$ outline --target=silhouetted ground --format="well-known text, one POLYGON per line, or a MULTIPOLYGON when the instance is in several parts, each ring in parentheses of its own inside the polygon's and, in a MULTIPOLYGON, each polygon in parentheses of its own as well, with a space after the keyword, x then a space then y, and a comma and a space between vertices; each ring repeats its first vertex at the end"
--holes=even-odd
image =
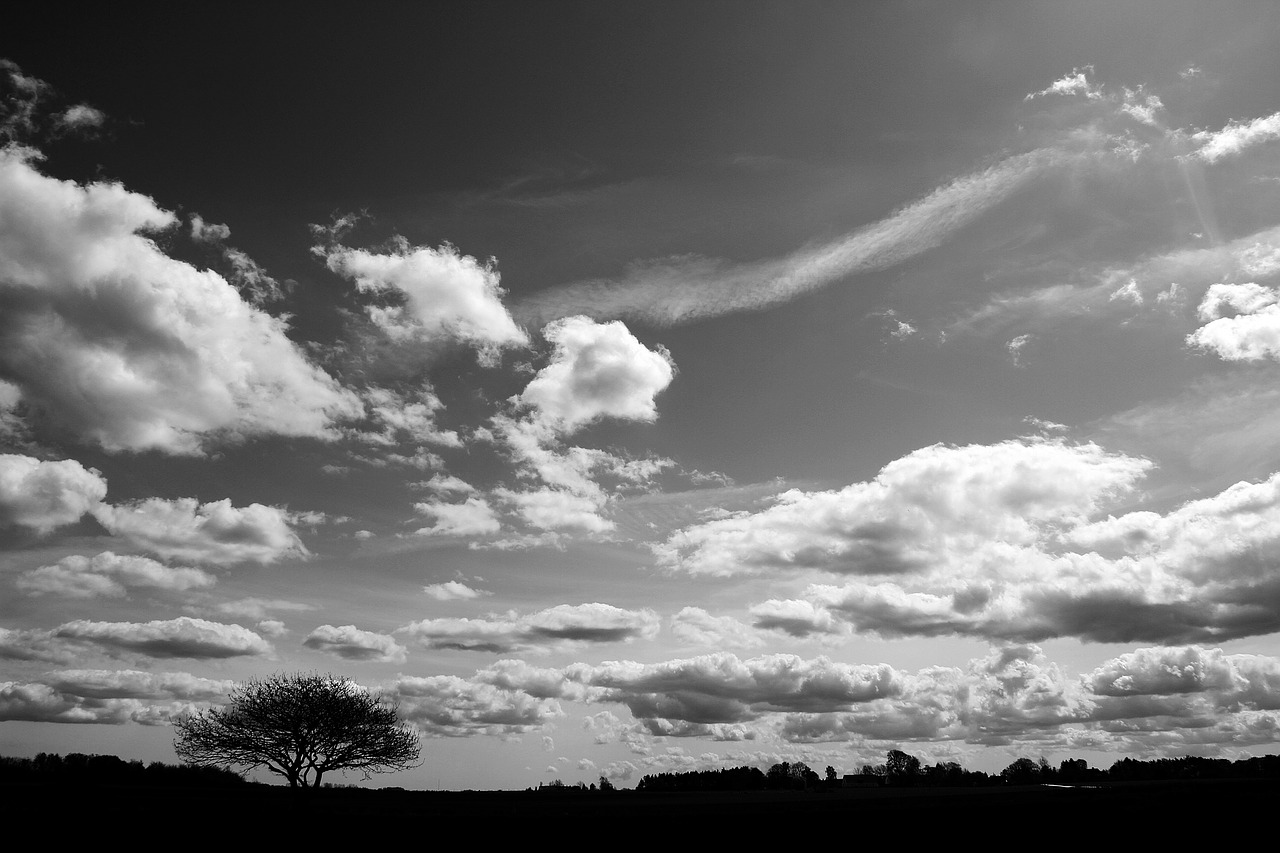
POLYGON ((443 792, 341 788, 303 792, 275 786, 250 785, 234 789, 105 787, 99 786, 7 786, 0 789, 7 826, 43 827, 45 841, 77 839, 169 839, 172 843, 226 849, 255 849, 262 843, 305 840, 333 845, 348 838, 417 839, 434 848, 449 831, 466 833, 449 847, 486 848, 495 837, 536 849, 590 845, 632 849, 628 840, 650 845, 681 840, 753 844, 787 839, 805 849, 859 846, 873 840, 947 844, 970 840, 984 846, 1043 841, 1113 845, 1121 841, 1186 841, 1189 833, 1217 824, 1241 826, 1267 824, 1280 794, 1280 782, 1269 780, 1200 780, 1181 782, 1126 782, 1095 788, 1026 787, 858 789, 817 792, 650 793, 646 792, 443 792))

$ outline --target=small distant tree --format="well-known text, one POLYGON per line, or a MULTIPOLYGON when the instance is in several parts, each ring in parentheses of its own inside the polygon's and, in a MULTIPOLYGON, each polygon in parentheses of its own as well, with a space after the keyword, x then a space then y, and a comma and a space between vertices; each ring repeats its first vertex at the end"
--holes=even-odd
POLYGON ((370 774, 411 768, 419 764, 420 745, 417 733, 409 724, 399 722, 397 708, 348 678, 319 674, 282 674, 253 679, 232 689, 228 705, 176 719, 174 749, 182 760, 197 766, 263 768, 287 779, 291 787, 320 788, 322 777, 330 771, 360 770, 367 779, 370 774))

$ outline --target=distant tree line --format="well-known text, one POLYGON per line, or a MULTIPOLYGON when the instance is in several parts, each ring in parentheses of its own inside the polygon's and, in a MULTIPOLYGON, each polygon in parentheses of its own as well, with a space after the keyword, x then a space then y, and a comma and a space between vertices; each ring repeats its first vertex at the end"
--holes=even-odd
MULTIPOLYGON (((1109 769, 1091 768, 1084 759, 1065 759, 1056 767, 1041 759, 1019 758, 997 774, 966 770, 955 761, 923 766, 919 759, 900 750, 890 750, 883 764, 862 766, 856 776, 872 777, 876 784, 891 786, 958 787, 1048 784, 1090 784, 1119 781, 1146 781, 1220 778, 1280 778, 1280 754, 1234 760, 1190 756, 1144 761, 1126 758, 1114 762, 1109 769)), ((836 770, 829 765, 823 778, 802 762, 781 762, 765 772, 755 767, 743 767, 646 775, 637 784, 636 791, 665 792, 688 791, 739 791, 779 789, 822 791, 838 788, 845 784, 836 770)))
POLYGON ((145 766, 140 760, 126 761, 114 755, 72 753, 65 756, 48 753, 40 753, 33 758, 0 757, 0 785, 89 785, 147 787, 228 787, 249 784, 239 774, 220 768, 165 764, 157 761, 145 766))

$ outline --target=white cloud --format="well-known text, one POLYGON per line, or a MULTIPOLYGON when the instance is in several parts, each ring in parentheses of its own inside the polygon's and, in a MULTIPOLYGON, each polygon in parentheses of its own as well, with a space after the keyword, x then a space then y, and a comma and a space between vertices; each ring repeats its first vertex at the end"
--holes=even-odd
POLYGON ((1188 345, 1213 352, 1226 361, 1257 361, 1265 358, 1280 359, 1280 303, 1280 294, 1274 289, 1250 282, 1243 284, 1214 283, 1207 290, 1198 310, 1200 318, 1209 321, 1187 336, 1188 345), (1221 316, 1226 309, 1240 312, 1234 316, 1221 316))
POLYGON ((1024 367, 1023 356, 1024 351, 1033 339, 1033 336, 1029 334, 1021 334, 1008 341, 1005 346, 1006 351, 1008 352, 1011 360, 1016 367, 1024 367))
POLYGON ((1053 82, 1045 89, 1026 95, 1024 100, 1028 100, 1049 95, 1083 95, 1087 98, 1095 100, 1103 98, 1101 90, 1089 81, 1088 75, 1094 73, 1093 65, 1088 65, 1081 68, 1075 68, 1071 74, 1053 82))
POLYGON ((284 558, 306 557, 309 553, 290 525, 291 515, 287 511, 256 503, 240 508, 232 506, 229 499, 202 504, 190 497, 170 501, 153 498, 127 505, 98 507, 94 512, 95 518, 112 533, 123 536, 137 546, 164 557, 194 562, 227 565, 241 562, 272 563, 284 558))
POLYGON ((130 670, 63 670, 47 674, 42 682, 26 683, 0 682, 0 720, 24 720, 41 722, 91 724, 121 724, 131 722, 147 725, 164 725, 175 715, 195 711, 195 702, 208 702, 225 695, 233 686, 232 682, 198 678, 182 671, 153 673, 130 670))
POLYGON ((727 652, 650 664, 629 661, 607 662, 597 666, 576 664, 568 670, 572 678, 594 689, 594 701, 625 703, 638 720, 658 718, 696 723, 725 723, 749 721, 767 713, 782 711, 819 712, 846 710, 853 705, 896 694, 903 689, 898 674, 888 665, 857 665, 834 662, 823 656, 809 661, 793 655, 776 654, 744 660, 727 652))
POLYGON ((179 617, 171 620, 159 620, 143 623, 119 622, 100 622, 78 620, 66 623, 53 630, 52 636, 57 639, 101 647, 106 650, 132 652, 158 658, 186 657, 200 659, 218 659, 241 656, 257 656, 269 654, 272 647, 257 634, 238 625, 231 625, 187 617, 179 617))
POLYGON ((615 523, 600 514, 607 502, 607 496, 598 488, 587 487, 578 490, 545 488, 521 492, 505 489, 494 490, 494 496, 512 504, 527 524, 541 530, 574 530, 591 533, 604 533, 614 529, 615 523))
POLYGON ((50 594, 80 598, 88 598, 100 596, 119 597, 126 594, 126 588, 140 588, 182 591, 211 587, 216 581, 215 577, 198 569, 186 567, 171 567, 142 556, 119 556, 111 552, 103 552, 91 558, 75 555, 64 557, 56 563, 39 567, 23 573, 17 579, 16 586, 28 594, 50 594))
POLYGON ((430 387, 426 386, 406 395, 402 395, 388 389, 373 387, 365 389, 362 394, 369 408, 372 420, 381 428, 381 432, 352 432, 355 436, 368 443, 389 446, 404 442, 416 444, 428 443, 448 447, 460 447, 463 443, 456 432, 438 428, 435 422, 436 414, 443 409, 443 404, 430 387))
POLYGON ((671 620, 671 631, 678 641, 684 644, 704 647, 723 648, 727 647, 748 648, 763 645, 764 639, 759 633, 741 621, 729 616, 717 617, 699 607, 683 607, 671 620))
POLYGON ((519 490, 496 488, 491 495, 510 504, 528 525, 541 530, 576 530, 594 534, 614 530, 614 523, 602 514, 613 496, 597 478, 614 478, 616 487, 642 486, 675 463, 659 458, 625 459, 605 450, 563 445, 561 439, 601 419, 610 418, 647 422, 657 418, 656 397, 674 378, 675 366, 665 349, 648 350, 621 322, 600 324, 583 317, 571 317, 549 324, 543 333, 554 346, 550 361, 511 402, 524 413, 519 418, 500 413, 492 419, 494 437, 505 445, 525 476, 543 481, 543 487, 519 490))
POLYGON ((527 337, 503 306, 498 271, 446 244, 437 249, 412 246, 400 239, 389 252, 381 253, 335 245, 316 249, 334 272, 354 281, 361 292, 393 296, 404 304, 371 306, 367 310, 372 321, 395 339, 457 339, 484 348, 526 345, 527 337))
POLYGON ((1219 131, 1204 131, 1196 133, 1191 138, 1201 145, 1194 154, 1209 163, 1214 163, 1221 159, 1236 155, 1248 148, 1280 137, 1280 112, 1271 115, 1257 118, 1247 122, 1231 122, 1219 131))
POLYGON ((428 480, 411 484, 414 489, 425 489, 440 494, 453 494, 470 495, 476 493, 476 488, 458 477, 446 474, 435 474, 428 480))
POLYGON ((106 121, 106 115, 102 111, 87 104, 82 103, 69 107, 58 116, 58 123, 63 127, 73 130, 85 130, 99 127, 106 121))
POLYGON ((304 612, 316 609, 311 605, 285 600, 272 600, 257 598, 246 598, 219 604, 215 609, 219 614, 227 617, 254 620, 263 620, 274 611, 304 612))
POLYGON ((1011 157, 982 171, 961 177, 880 221, 826 244, 804 248, 782 258, 735 264, 723 260, 694 257, 669 258, 636 265, 621 279, 591 281, 561 286, 531 296, 514 306, 517 316, 532 325, 579 314, 599 319, 636 319, 664 327, 742 311, 762 310, 858 274, 889 268, 944 243, 954 233, 1000 203, 1038 177, 1071 162, 1076 156, 1057 149, 1043 149, 1011 157))
POLYGON ((492 685, 452 676, 411 677, 401 676, 388 695, 396 701, 403 717, 427 733, 435 736, 458 737, 519 734, 537 730, 565 713, 555 699, 539 699, 522 692, 503 690, 492 685))
POLYGON ((352 625, 341 626, 321 625, 314 629, 302 643, 305 647, 325 652, 347 660, 399 663, 405 662, 407 650, 390 636, 361 630, 352 625))
POLYGON ((438 601, 462 600, 472 600, 492 593, 488 591, 475 589, 457 581, 449 581, 447 582, 423 586, 423 592, 438 601))
POLYGON ((1053 440, 1024 439, 997 444, 956 447, 936 445, 918 450, 884 467, 874 480, 826 492, 785 491, 768 510, 715 520, 680 530, 655 550, 664 566, 697 574, 727 575, 793 569, 815 569, 846 574, 891 575, 920 571, 987 539, 1026 544, 1036 541, 1042 527, 1081 522, 1105 501, 1129 490, 1152 465, 1144 460, 1108 453, 1095 444, 1073 445, 1053 440))
POLYGON ((273 434, 332 438, 334 420, 359 416, 359 401, 306 359, 286 335, 285 323, 251 307, 218 275, 167 257, 145 233, 172 227, 177 219, 148 198, 114 184, 77 185, 41 175, 20 151, 0 150, 0 367, 37 414, 110 451, 155 449, 171 453, 196 454, 210 437, 273 434))
POLYGON ((810 637, 828 635, 840 635, 848 633, 848 626, 844 624, 827 609, 810 601, 793 599, 783 600, 773 599, 751 607, 750 611, 755 628, 777 631, 797 637, 810 637))
POLYGON ((436 648, 505 653, 520 650, 542 651, 568 644, 629 642, 638 639, 652 639, 660 627, 659 617, 652 610, 626 610, 599 602, 579 605, 560 605, 522 616, 514 612, 488 619, 446 618, 418 621, 400 629, 428 648, 436 648))
POLYGON ((28 527, 45 534, 57 527, 74 523, 100 505, 107 492, 107 483, 96 469, 87 469, 74 460, 44 461, 18 454, 1 454, 0 459, 0 526, 17 525, 28 527))
POLYGON ((415 510, 421 514, 434 518, 435 522, 432 526, 420 528, 414 533, 424 536, 481 536, 496 533, 501 529, 501 525, 493 509, 486 500, 475 496, 467 498, 464 502, 452 504, 439 501, 420 502, 415 504, 415 510))
POLYGON ((543 328, 543 335, 554 347, 550 362, 537 373, 519 396, 519 402, 532 408, 535 418, 563 433, 570 434, 599 419, 607 417, 638 421, 654 421, 657 416, 655 397, 669 385, 675 374, 674 363, 665 349, 649 350, 620 322, 597 323, 587 317, 575 316, 554 321, 543 328))
POLYGON ((213 701, 226 697, 236 685, 235 681, 203 678, 184 672, 147 672, 135 670, 104 670, 70 669, 47 673, 42 682, 66 695, 96 699, 176 699, 196 701, 213 701))

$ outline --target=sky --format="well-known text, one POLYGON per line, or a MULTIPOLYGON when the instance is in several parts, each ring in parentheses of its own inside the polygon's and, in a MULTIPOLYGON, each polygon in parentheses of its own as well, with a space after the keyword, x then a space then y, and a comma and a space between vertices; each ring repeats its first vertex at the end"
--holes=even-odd
POLYGON ((425 789, 520 789, 555 779, 632 786, 647 774, 796 761, 849 774, 894 750, 994 773, 1013 761, 1257 755, 1280 750, 1280 13, 1272 2, 378 3, 349 8, 143 6, 103 9, 40 3, 0 35, 0 754, 85 752, 176 763, 170 719, 221 703, 234 683, 277 672, 334 672, 382 693, 422 735, 422 766, 363 783, 425 789))

